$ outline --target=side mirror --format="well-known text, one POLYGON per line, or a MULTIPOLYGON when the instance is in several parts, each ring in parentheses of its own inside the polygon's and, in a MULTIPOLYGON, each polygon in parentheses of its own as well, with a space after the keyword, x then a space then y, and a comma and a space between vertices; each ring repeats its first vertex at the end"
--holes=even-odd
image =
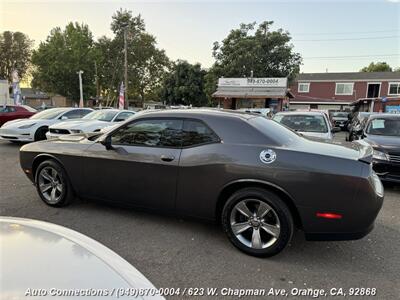
POLYGON ((339 127, 333 127, 331 130, 332 133, 337 133, 341 131, 341 128, 339 127))
POLYGON ((111 135, 107 135, 107 136, 99 142, 103 145, 104 145, 107 150, 112 150, 113 148, 111 142, 111 135))
POLYGON ((69 118, 66 116, 61 116, 61 118, 59 119, 63 120, 67 120, 69 118))

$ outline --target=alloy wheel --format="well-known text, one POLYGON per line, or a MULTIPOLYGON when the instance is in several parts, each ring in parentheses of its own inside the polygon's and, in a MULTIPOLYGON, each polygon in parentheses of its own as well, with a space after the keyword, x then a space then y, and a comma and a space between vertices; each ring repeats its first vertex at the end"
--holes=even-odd
POLYGON ((38 177, 39 190, 45 199, 51 204, 55 204, 61 199, 64 187, 63 186, 60 175, 56 169, 52 167, 48 166, 40 170, 38 177))
POLYGON ((265 202, 257 199, 245 199, 237 203, 233 208, 230 215, 230 224, 232 232, 241 243, 248 247, 255 249, 264 249, 273 245, 278 239, 280 235, 280 222, 277 214, 273 208, 265 202))

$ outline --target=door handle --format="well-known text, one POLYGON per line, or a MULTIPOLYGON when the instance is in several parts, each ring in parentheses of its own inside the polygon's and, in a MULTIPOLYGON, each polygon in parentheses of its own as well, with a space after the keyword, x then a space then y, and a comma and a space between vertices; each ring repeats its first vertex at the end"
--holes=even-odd
POLYGON ((162 157, 160 157, 162 161, 169 162, 173 161, 175 158, 174 156, 162 155, 160 156, 162 157))

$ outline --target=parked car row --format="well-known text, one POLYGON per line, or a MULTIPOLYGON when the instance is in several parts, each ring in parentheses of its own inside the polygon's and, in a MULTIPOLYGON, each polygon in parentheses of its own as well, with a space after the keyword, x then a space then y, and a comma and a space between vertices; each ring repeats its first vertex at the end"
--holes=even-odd
POLYGON ((12 142, 27 142, 38 141, 54 137, 65 134, 82 133, 94 132, 99 131, 103 128, 112 124, 123 121, 135 114, 133 111, 112 109, 94 111, 92 108, 53 108, 44 110, 37 112, 27 106, 6 106, 7 113, 3 114, 7 116, 1 119, 7 121, 0 127, 0 135, 1 139, 8 140, 12 142), (14 113, 10 115, 9 110, 13 110, 14 113))

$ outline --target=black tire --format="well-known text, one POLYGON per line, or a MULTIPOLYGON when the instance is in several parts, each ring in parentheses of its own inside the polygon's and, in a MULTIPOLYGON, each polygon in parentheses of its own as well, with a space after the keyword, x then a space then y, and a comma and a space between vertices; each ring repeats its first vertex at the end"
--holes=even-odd
POLYGON ((37 129, 34 136, 34 141, 37 141, 46 140, 46 134, 48 130, 48 127, 41 127, 37 129))
MULTIPOLYGON (((286 204, 275 194, 267 190, 260 188, 244 188, 232 194, 225 204, 222 213, 222 226, 229 239, 235 247, 249 255, 261 257, 269 257, 277 254, 283 250, 288 244, 292 237, 294 229, 294 225, 292 216, 286 204), (259 230, 259 234, 267 238, 270 236, 271 240, 263 245, 261 239, 261 248, 256 249, 252 247, 253 239, 250 246, 241 241, 238 236, 234 234, 231 223, 233 214, 240 218, 240 214, 237 209, 237 205, 241 205, 245 201, 249 206, 251 212, 250 206, 254 204, 254 211, 259 211, 262 204, 263 203, 272 208, 265 216, 265 218, 271 218, 276 219, 276 226, 279 230, 279 234, 275 237, 267 233, 263 228, 260 223, 258 228, 253 226, 252 222, 244 220, 242 224, 248 223, 252 226, 240 233, 241 239, 246 241, 245 235, 254 236, 254 230, 259 230), (257 209, 257 202, 259 205, 257 209), (269 245, 272 240, 273 243, 269 245)), ((264 222, 264 216, 259 222, 264 222)), ((248 217, 242 216, 245 220, 248 217)))
POLYGON ((38 167, 35 176, 35 181, 38 194, 45 203, 50 206, 56 207, 60 207, 68 205, 74 198, 73 191, 69 178, 62 166, 54 160, 50 159, 41 163, 38 167), (55 196, 53 201, 51 192, 52 192, 55 188, 55 196), (54 169, 56 175, 48 176, 54 169), (44 191, 44 189, 48 187, 50 184, 50 191, 44 191), (52 177, 56 180, 52 181, 50 180, 51 176, 52 177), (44 178, 48 177, 48 179, 44 178))

